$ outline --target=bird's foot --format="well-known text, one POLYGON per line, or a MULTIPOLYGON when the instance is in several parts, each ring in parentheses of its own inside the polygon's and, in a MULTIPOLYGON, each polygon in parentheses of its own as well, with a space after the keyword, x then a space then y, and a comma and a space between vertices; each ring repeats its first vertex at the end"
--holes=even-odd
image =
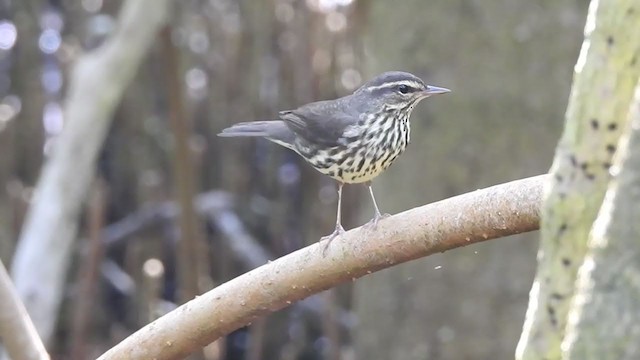
POLYGON ((382 219, 384 219, 390 217, 391 215, 387 213, 382 214, 380 213, 376 213, 374 217, 367 223, 363 226, 366 230, 374 230, 377 228, 378 222, 382 219))
POLYGON ((335 229, 334 232, 329 235, 325 236, 324 236, 319 240, 321 241, 325 241, 326 239, 326 243, 324 246, 323 251, 323 255, 325 255, 326 251, 328 248, 333 239, 345 233, 346 232, 342 226, 341 224, 337 224, 335 229))

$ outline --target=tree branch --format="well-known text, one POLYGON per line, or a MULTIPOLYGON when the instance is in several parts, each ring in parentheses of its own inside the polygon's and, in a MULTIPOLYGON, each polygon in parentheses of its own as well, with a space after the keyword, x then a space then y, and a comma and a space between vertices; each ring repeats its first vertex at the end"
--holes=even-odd
POLYGON ((368 230, 361 227, 350 231, 334 240, 323 255, 324 242, 313 244, 240 276, 196 298, 141 329, 101 356, 100 359, 177 359, 254 320, 259 316, 278 310, 296 301, 344 282, 351 281, 378 270, 432 254, 491 239, 538 229, 543 184, 548 176, 537 176, 476 191, 403 212, 380 222, 376 230, 368 230))
MULTIPOLYGON (((0 338, 9 356, 13 359, 36 360, 47 360, 50 358, 45 349, 44 345, 38 335, 35 328, 11 281, 2 262, 0 260, 0 305, 0 338)), ((1 353, 0 358, 4 358, 1 353)))
POLYGON ((69 94, 64 106, 65 128, 57 140, 52 156, 47 163, 39 180, 33 203, 27 216, 12 267, 12 272, 16 287, 44 342, 47 342, 53 331, 63 290, 67 266, 77 228, 77 223, 81 205, 93 176, 96 157, 106 135, 114 110, 166 16, 169 0, 132 0, 124 3, 115 32, 102 46, 78 59, 71 75, 69 94))

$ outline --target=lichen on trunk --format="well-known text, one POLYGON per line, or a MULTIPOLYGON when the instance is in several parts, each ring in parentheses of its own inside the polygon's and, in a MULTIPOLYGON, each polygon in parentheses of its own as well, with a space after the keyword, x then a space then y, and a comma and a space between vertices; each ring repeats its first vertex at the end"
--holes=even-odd
POLYGON ((538 271, 531 291, 529 306, 522 335, 516 354, 517 359, 559 359, 561 355, 560 345, 564 337, 568 314, 573 296, 578 269, 583 262, 587 249, 588 236, 601 205, 610 179, 609 170, 621 133, 627 123, 627 115, 637 80, 640 75, 640 36, 640 2, 636 0, 622 0, 601 2, 592 0, 585 28, 585 38, 580 55, 576 64, 572 91, 566 115, 566 126, 558 147, 551 170, 552 176, 546 188, 542 217, 541 240, 538 258, 538 271))
POLYGON ((614 159, 612 172, 614 177, 609 186, 589 240, 589 250, 578 276, 576 293, 570 315, 565 339, 562 346, 564 358, 581 360, 610 358, 621 359, 636 359, 640 349, 640 311, 640 258, 638 254, 640 234, 640 190, 640 82, 639 80, 633 105, 629 116, 630 122, 619 144, 619 149, 614 159))

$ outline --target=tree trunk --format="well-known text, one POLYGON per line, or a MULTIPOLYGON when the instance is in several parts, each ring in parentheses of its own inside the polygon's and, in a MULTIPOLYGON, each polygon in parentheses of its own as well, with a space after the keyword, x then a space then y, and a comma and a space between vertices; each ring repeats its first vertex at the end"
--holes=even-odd
POLYGON ((589 244, 589 250, 584 263, 580 269, 575 297, 563 349, 565 359, 587 360, 592 359, 637 359, 640 349, 640 279, 640 221, 640 139, 640 81, 636 89, 635 103, 630 114, 630 125, 621 140, 613 164, 614 179, 610 183, 604 202, 593 228, 589 244))
POLYGON ((574 82, 566 115, 566 127, 557 149, 551 172, 553 180, 548 186, 543 213, 537 276, 531 289, 529 308, 517 354, 518 359, 559 359, 561 355, 560 345, 564 337, 568 313, 573 296, 578 269, 583 262, 587 247, 587 238, 601 205, 610 178, 609 170, 619 137, 625 126, 629 107, 640 71, 640 37, 631 34, 640 34, 640 1, 623 0, 600 2, 593 0, 591 4, 585 28, 585 40, 575 68, 574 82))

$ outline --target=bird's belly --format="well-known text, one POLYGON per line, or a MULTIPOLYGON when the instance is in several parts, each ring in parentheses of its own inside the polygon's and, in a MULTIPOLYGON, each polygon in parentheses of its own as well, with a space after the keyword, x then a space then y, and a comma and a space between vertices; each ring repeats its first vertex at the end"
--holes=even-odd
POLYGON ((375 146, 376 147, 362 146, 364 147, 347 148, 340 151, 332 149, 319 151, 313 158, 308 159, 309 163, 320 172, 340 182, 352 184, 368 182, 372 180, 379 175, 390 166, 393 161, 403 152, 405 147, 399 147, 392 149, 386 149, 375 146))
POLYGON ((320 147, 310 142, 297 141, 295 149, 300 155, 316 169, 322 173, 342 183, 361 183, 370 181, 387 169, 399 155, 401 155, 409 144, 410 132, 407 120, 396 123, 386 123, 367 127, 363 133, 357 135, 357 139, 339 146, 331 147, 320 147))
POLYGON ((354 169, 346 169, 346 171, 343 171, 342 176, 337 176, 337 172, 333 172, 334 176, 330 173, 325 173, 324 171, 320 170, 323 173, 343 183, 354 184, 367 182, 372 180, 385 170, 380 167, 375 167, 367 171, 358 171, 354 169))

